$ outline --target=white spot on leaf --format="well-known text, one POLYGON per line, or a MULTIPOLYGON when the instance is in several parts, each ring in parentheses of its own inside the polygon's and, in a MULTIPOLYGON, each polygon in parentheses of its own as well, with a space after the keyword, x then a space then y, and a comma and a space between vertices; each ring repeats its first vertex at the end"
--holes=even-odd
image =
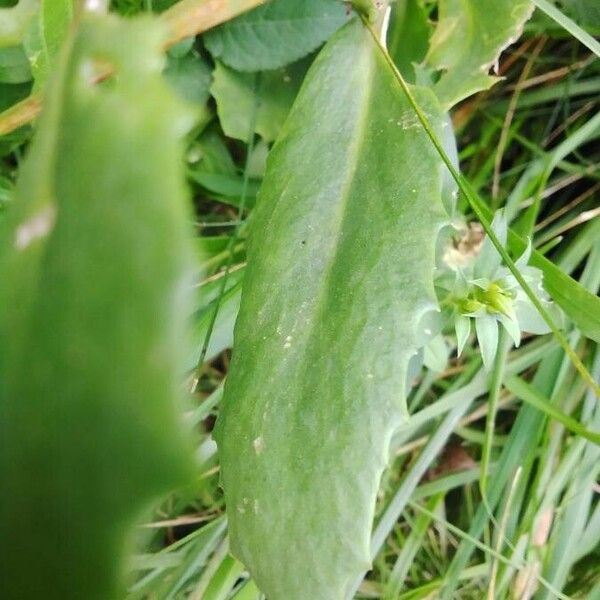
POLYGON ((55 220, 55 211, 54 207, 50 206, 45 208, 16 229, 15 246, 18 250, 22 250, 29 246, 35 240, 47 236, 53 227, 55 220))
POLYGON ((253 442, 253 446, 256 453, 258 455, 262 453, 265 450, 266 446, 264 439, 262 436, 258 436, 253 442))

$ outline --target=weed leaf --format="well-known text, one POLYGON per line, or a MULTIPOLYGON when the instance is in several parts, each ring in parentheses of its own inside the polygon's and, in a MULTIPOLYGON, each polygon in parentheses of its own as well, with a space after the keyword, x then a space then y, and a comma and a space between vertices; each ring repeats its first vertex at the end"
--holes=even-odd
POLYGON ((131 523, 153 498, 188 480, 192 470, 187 444, 176 415, 180 369, 187 355, 183 341, 191 304, 192 249, 188 238, 180 138, 190 121, 161 79, 162 32, 151 19, 122 22, 113 17, 85 17, 76 36, 70 41, 48 91, 46 110, 17 186, 14 204, 3 223, 0 257, 0 337, 4 342, 0 373, 0 476, 3 488, 0 497, 0 536, 4 547, 1 564, 3 597, 105 600, 122 596, 118 578, 131 523), (94 75, 109 62, 116 76, 97 85, 94 75))
POLYGON ((274 0, 205 34, 205 44, 213 55, 232 68, 242 71, 274 70, 295 61, 315 50, 348 19, 349 12, 343 2, 336 0, 274 0))
POLYGON ((524 23, 530 16, 533 10, 533 4, 528 0, 439 0, 439 21, 431 39, 427 62, 430 66, 444 71, 434 88, 443 106, 448 109, 463 99, 477 92, 490 87, 499 79, 488 74, 503 49, 518 38, 524 23))
MULTIPOLYGON (((405 402, 408 361, 425 342, 418 329, 421 318, 435 307, 432 283, 436 235, 445 217, 442 202, 443 170, 441 161, 367 31, 357 19, 336 34, 313 64, 271 155, 255 212, 240 313, 236 326, 234 352, 217 433, 229 517, 232 551, 247 565, 269 600, 337 600, 347 597, 357 576, 369 568, 371 527, 378 484, 387 460, 391 434, 407 417, 405 402)), ((431 120, 441 129, 446 119, 430 90, 414 89, 431 120)))
POLYGON ((69 27, 74 11, 73 0, 41 0, 39 11, 24 40, 24 45, 30 60, 32 72, 35 82, 35 88, 43 87, 47 79, 53 63, 67 35, 69 27))

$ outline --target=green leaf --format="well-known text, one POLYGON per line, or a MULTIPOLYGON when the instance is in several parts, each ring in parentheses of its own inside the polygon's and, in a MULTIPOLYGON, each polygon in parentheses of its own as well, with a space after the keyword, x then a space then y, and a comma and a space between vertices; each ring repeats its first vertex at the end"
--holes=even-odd
POLYGON ((21 46, 15 46, 6 48, 0 48, 0 83, 15 84, 25 83, 31 80, 31 71, 27 57, 21 46))
POLYGON ((239 174, 235 175, 222 174, 199 171, 190 171, 190 178, 210 193, 213 197, 235 206, 239 206, 243 195, 247 196, 245 203, 246 207, 252 207, 260 185, 260 181, 254 180, 250 180, 245 183, 243 176, 239 174))
POLYGON ((581 423, 569 415, 566 414, 559 409, 534 386, 528 383, 519 377, 513 375, 505 382, 506 388, 518 398, 531 405, 553 419, 565 426, 570 431, 600 446, 600 432, 592 431, 588 429, 581 423))
POLYGON ((525 22, 530 16, 533 10, 533 4, 528 0, 440 0, 438 7, 439 20, 431 41, 426 63, 443 72, 434 89, 444 108, 448 109, 463 99, 478 91, 489 89, 499 78, 487 74, 497 60, 502 50, 518 38, 525 22))
POLYGON ((35 87, 43 86, 48 78, 50 70, 67 35, 74 10, 73 0, 41 0, 39 12, 24 40, 25 46, 31 65, 32 72, 35 80, 35 87))
POLYGON ((211 69, 206 60, 204 59, 194 51, 181 56, 177 56, 169 55, 164 73, 167 80, 183 99, 195 105, 205 105, 210 95, 209 89, 212 81, 211 69))
POLYGON ((600 43, 595 38, 573 21, 554 5, 546 0, 533 0, 534 5, 545 13, 580 42, 587 47, 598 57, 600 57, 600 43))
POLYGON ((578 24, 593 28, 600 29, 600 6, 596 0, 561 0, 560 5, 564 7, 571 15, 578 24))
POLYGON ((219 118, 225 134, 230 137, 247 141, 253 121, 255 125, 255 131, 267 142, 273 141, 277 136, 288 114, 302 81, 308 65, 305 60, 281 69, 256 73, 242 73, 231 69, 220 63, 216 65, 211 92, 216 101, 219 118))
MULTIPOLYGON (((234 353, 216 433, 229 518, 232 551, 246 564, 269 600, 335 600, 345 598, 357 577, 370 566, 370 534, 379 479, 388 459, 389 442, 394 429, 406 419, 405 388, 408 361, 422 344, 418 322, 435 307, 432 280, 436 236, 444 218, 441 196, 443 176, 442 164, 368 32, 357 19, 335 35, 315 61, 272 153, 255 211, 240 313, 236 326, 234 353)), ((441 130, 446 119, 430 90, 414 89, 432 119, 441 130)))
MULTIPOLYGON (((19 84, 12 84, 0 83, 0 111, 5 110, 28 96, 31 88, 31 81, 19 84)), ((4 142, 10 137, 15 137, 14 131, 12 134, 6 134, 0 137, 0 147, 2 148, 4 142)), ((2 150, 0 150, 0 156, 2 156, 2 150)))
POLYGON ((391 12, 387 37, 387 43, 388 51, 394 62, 407 81, 415 83, 415 71, 413 63, 419 63, 424 59, 427 52, 431 29, 426 12, 420 0, 405 0, 394 2, 391 7, 391 12))
POLYGON ((201 295, 203 303, 196 315, 193 332, 194 350, 185 366, 189 369, 197 368, 201 354, 201 350, 210 327, 217 301, 219 306, 217 317, 212 330, 205 358, 209 361, 227 348, 232 348, 234 324, 239 310, 241 291, 241 280, 244 272, 243 268, 229 274, 228 285, 219 301, 218 299, 222 281, 218 279, 202 286, 201 295))
POLYGON ((193 146, 192 145, 190 160, 193 164, 191 169, 206 172, 231 175, 236 175, 237 171, 236 166, 230 154, 225 141, 217 124, 216 123, 206 128, 193 146))
POLYGON ((315 50, 348 19, 349 13, 343 2, 336 0, 274 0, 224 24, 204 35, 205 45, 215 57, 234 69, 241 71, 254 71, 273 70, 293 62, 315 50))
POLYGON ((191 122, 161 80, 163 31, 150 19, 121 22, 113 17, 88 16, 81 22, 78 34, 70 40, 48 92, 45 110, 1 232, 0 265, 0 335, 3 351, 0 367, 0 480, 0 536, 5 549, 2 560, 2 597, 28 600, 33 598, 107 600, 123 596, 119 578, 131 525, 149 503, 172 488, 188 481, 192 473, 190 447, 174 408, 181 395, 179 375, 187 356, 185 337, 187 318, 192 312, 190 293, 194 268, 181 157, 181 135, 191 122), (117 75, 101 84, 94 84, 95 60, 113 67, 117 75))

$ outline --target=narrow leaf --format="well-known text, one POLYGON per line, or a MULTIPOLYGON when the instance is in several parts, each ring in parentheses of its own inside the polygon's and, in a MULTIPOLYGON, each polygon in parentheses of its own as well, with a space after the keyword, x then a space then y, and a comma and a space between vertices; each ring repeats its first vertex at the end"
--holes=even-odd
POLYGON ((597 432, 589 430, 577 420, 561 411, 533 386, 517 376, 512 376, 505 383, 506 387, 516 396, 545 414, 549 417, 559 422, 568 430, 600 446, 600 432, 597 432))
POLYGON ((532 0, 535 5, 560 25, 581 43, 591 50, 597 57, 600 57, 600 43, 594 37, 584 30, 576 23, 569 18, 555 6, 546 0, 532 0))
MULTIPOLYGON (((377 490, 394 429, 406 419, 405 388, 408 361, 422 344, 418 331, 421 318, 435 307, 432 280, 436 236, 444 218, 441 196, 443 173, 441 162, 367 30, 356 20, 335 35, 313 64, 271 156, 253 220, 247 271, 235 336, 234 352, 217 433, 229 518, 232 550, 248 567, 269 600, 335 600, 347 597, 355 580, 370 566, 370 534, 377 490)), ((446 118, 429 90, 414 89, 435 124, 441 129, 446 118)))
POLYGON ((0 366, 0 521, 2 598, 27 600, 35 598, 105 600, 122 596, 119 580, 130 524, 152 499, 189 479, 191 468, 187 443, 173 408, 181 393, 178 375, 186 356, 185 324, 191 309, 192 251, 189 244, 179 137, 190 123, 161 78, 163 33, 150 18, 122 23, 115 18, 85 17, 75 38, 70 40, 49 90, 48 103, 16 190, 14 205, 3 224, 0 253, 0 334, 4 349, 0 366), (97 61, 110 64, 117 76, 101 84, 93 83, 97 61))

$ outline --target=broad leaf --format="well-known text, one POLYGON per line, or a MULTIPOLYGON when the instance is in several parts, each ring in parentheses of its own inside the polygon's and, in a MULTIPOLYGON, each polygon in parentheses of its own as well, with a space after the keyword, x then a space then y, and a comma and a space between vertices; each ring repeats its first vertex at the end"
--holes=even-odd
POLYGON ((313 51, 319 46, 348 19, 349 12, 341 0, 272 0, 272 1, 205 34, 204 38, 206 46, 214 56, 232 68, 242 71, 252 71, 273 70, 295 61, 313 51))
POLYGON ((178 375, 187 357, 185 338, 186 319, 191 313, 190 291, 193 271, 179 137, 190 122, 161 79, 162 32, 150 18, 122 23, 112 18, 89 17, 83 20, 50 86, 46 108, 2 230, 0 254, 0 334, 3 350, 0 366, 0 521, 2 598, 105 600, 122 596, 118 578, 131 523, 153 498, 188 480, 192 470, 186 441, 174 406, 181 394, 178 375), (94 84, 97 63, 112 65, 117 75, 101 84, 94 84))
POLYGON ((432 37, 427 59, 429 65, 444 72, 434 88, 443 106, 447 109, 474 93, 490 87, 499 79, 488 74, 502 50, 517 39, 525 22, 533 12, 533 4, 528 0, 440 0, 438 7, 439 15, 438 24, 432 37))
MULTIPOLYGON (((368 32, 357 19, 335 35, 314 62, 270 158, 255 212, 240 313, 235 332, 234 354, 217 431, 233 552, 246 564, 269 600, 337 600, 346 597, 355 579, 370 566, 370 534, 378 484, 387 460, 391 433, 407 416, 405 402, 407 364, 423 342, 418 330, 421 318, 434 308, 432 278, 436 235, 444 218, 441 198, 443 165, 368 32)), ((430 90, 413 90, 437 128, 442 129, 445 117, 430 90)))
POLYGON ((307 65, 305 60, 293 65, 276 70, 257 73, 244 73, 235 71, 220 63, 216 65, 211 92, 216 101, 220 122, 227 136, 247 141, 251 132, 250 128, 254 125, 254 130, 267 142, 273 141, 277 136, 288 114, 306 71, 307 65))

